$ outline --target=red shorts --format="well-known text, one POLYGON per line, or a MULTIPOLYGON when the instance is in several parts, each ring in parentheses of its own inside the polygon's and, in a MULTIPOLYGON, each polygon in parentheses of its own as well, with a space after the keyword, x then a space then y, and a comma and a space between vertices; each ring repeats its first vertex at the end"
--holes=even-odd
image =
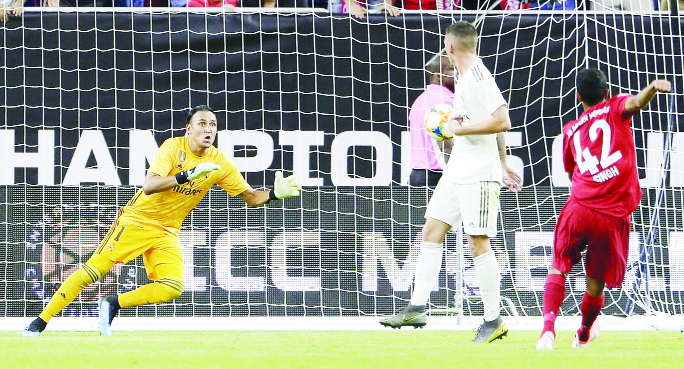
POLYGON ((631 216, 617 218, 601 214, 570 199, 560 213, 555 230, 553 260, 553 267, 564 273, 569 273, 574 265, 581 260, 581 252, 586 249, 586 274, 589 278, 605 281, 607 288, 620 287, 624 278, 629 248, 629 235, 631 227, 631 216))

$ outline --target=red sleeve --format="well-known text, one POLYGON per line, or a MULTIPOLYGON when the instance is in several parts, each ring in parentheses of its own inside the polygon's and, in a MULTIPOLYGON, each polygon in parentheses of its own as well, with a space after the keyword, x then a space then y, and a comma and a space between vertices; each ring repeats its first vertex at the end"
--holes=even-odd
POLYGON ((187 7, 206 7, 206 3, 200 0, 190 0, 188 3, 187 7))
POLYGON ((224 3, 225 4, 229 4, 237 7, 238 5, 238 0, 225 0, 224 3))
MULTIPOLYGON (((563 136, 563 162, 566 173, 571 173, 575 170, 576 162, 572 151, 570 139, 564 129, 563 136)), ((575 121, 571 122, 572 123, 575 121)))
POLYGON ((625 109, 626 102, 630 97, 635 96, 630 94, 620 94, 611 98, 611 110, 614 110, 622 119, 626 121, 639 111, 632 113, 628 113, 625 109))

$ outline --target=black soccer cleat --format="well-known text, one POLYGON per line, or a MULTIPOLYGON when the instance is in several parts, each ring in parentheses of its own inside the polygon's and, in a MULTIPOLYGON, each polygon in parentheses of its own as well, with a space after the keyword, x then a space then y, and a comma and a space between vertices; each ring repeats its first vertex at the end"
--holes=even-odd
POLYGON ((32 321, 21 333, 21 337, 38 337, 46 327, 47 323, 42 318, 38 317, 32 321))

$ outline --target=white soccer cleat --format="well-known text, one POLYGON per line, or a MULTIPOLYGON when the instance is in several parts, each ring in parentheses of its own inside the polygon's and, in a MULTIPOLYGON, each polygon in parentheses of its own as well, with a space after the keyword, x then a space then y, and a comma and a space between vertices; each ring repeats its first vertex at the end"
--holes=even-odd
POLYGON ((589 339, 585 342, 580 341, 577 331, 573 339, 572 348, 579 348, 586 349, 592 341, 598 337, 600 333, 600 325, 597 319, 592 326, 590 330, 589 339))
POLYGON ((109 322, 110 318, 109 313, 109 308, 110 306, 105 297, 101 297, 98 299, 99 319, 100 317, 99 326, 100 332, 102 336, 111 336, 111 325, 109 322))
POLYGON ((21 336, 24 337, 39 337, 42 332, 30 330, 30 327, 26 327, 21 333, 21 336))
POLYGON ((542 334, 534 347, 535 350, 553 350, 554 348, 555 337, 552 331, 547 331, 542 334))

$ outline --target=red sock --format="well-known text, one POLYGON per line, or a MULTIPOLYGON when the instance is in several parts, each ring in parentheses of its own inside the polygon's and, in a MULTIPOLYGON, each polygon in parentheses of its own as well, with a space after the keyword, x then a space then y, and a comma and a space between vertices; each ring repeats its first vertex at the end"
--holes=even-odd
POLYGON ((565 296, 565 288, 566 276, 562 274, 548 274, 547 276, 543 298, 544 327, 542 333, 549 331, 553 332, 555 337, 555 321, 565 296))
POLYGON ((589 338, 591 328, 603 306, 605 297, 603 294, 599 297, 592 297, 585 292, 581 305, 582 319, 582 326, 578 332, 578 337, 581 342, 586 342, 589 338))

